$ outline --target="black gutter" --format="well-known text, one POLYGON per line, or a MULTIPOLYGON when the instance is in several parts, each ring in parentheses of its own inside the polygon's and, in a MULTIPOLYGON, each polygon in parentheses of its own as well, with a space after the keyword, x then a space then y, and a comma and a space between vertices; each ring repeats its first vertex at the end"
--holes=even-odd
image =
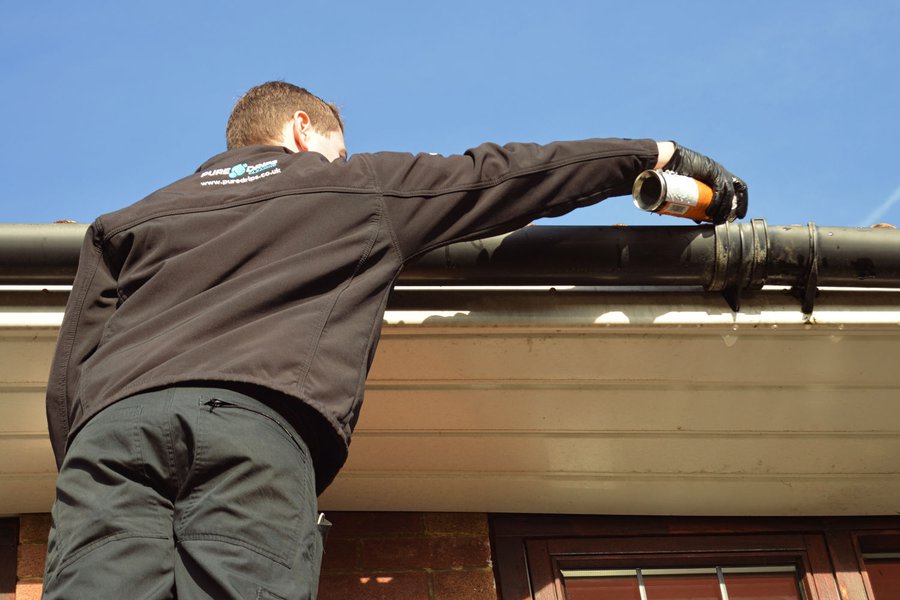
MULTIPOLYGON (((749 222, 694 226, 606 226, 602 227, 534 226, 493 238, 456 244, 435 250, 411 262, 400 275, 399 285, 572 285, 644 287, 665 286, 694 286, 723 293, 734 310, 739 310, 741 292, 778 284, 795 288, 806 313, 811 312, 818 286, 900 288, 900 230, 868 228, 820 227, 815 225, 769 226, 762 218, 749 222)), ((0 285, 70 285, 76 269, 80 245, 86 226, 78 224, 16 225, 0 224, 0 285)))
POLYGON ((77 266, 81 243, 88 225, 67 223, 65 224, 0 224, 0 285, 71 285, 77 266))

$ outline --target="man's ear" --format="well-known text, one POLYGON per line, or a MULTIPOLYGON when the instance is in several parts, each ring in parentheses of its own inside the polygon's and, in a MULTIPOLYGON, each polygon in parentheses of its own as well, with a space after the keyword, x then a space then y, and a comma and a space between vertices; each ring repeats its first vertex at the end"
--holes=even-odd
POLYGON ((293 116, 292 131, 295 144, 300 151, 307 151, 308 147, 307 143, 308 137, 308 132, 310 129, 310 119, 307 113, 303 111, 296 111, 293 116))

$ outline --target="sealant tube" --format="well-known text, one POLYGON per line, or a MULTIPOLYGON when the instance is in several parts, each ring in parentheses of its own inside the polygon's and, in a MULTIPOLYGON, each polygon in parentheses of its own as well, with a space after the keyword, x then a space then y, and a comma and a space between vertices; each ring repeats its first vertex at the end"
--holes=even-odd
POLYGON ((634 182, 632 193, 635 205, 642 210, 702 221, 711 221, 706 211, 713 198, 713 190, 705 184, 693 178, 659 170, 648 170, 641 173, 634 182))

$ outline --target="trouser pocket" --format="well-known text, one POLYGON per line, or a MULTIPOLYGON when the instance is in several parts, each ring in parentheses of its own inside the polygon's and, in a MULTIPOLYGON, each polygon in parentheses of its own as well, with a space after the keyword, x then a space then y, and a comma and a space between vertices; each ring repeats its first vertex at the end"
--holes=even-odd
POLYGON ((302 548, 301 540, 315 530, 316 510, 314 475, 308 450, 278 419, 266 413, 267 407, 257 408, 252 401, 243 402, 207 396, 200 398, 195 431, 195 454, 192 467, 183 487, 191 493, 179 506, 182 510, 176 519, 178 539, 219 541, 243 546, 286 566, 292 565, 302 548))

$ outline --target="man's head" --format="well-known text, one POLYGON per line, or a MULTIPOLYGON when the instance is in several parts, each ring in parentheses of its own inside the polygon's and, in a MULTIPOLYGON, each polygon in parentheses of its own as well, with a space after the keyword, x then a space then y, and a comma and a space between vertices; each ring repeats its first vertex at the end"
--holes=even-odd
POLYGON ((228 121, 226 132, 227 147, 231 149, 250 145, 265 144, 281 145, 295 151, 314 151, 322 154, 332 161, 341 156, 346 156, 343 137, 343 125, 337 108, 300 87, 288 83, 275 81, 265 83, 250 89, 236 104, 228 121))

